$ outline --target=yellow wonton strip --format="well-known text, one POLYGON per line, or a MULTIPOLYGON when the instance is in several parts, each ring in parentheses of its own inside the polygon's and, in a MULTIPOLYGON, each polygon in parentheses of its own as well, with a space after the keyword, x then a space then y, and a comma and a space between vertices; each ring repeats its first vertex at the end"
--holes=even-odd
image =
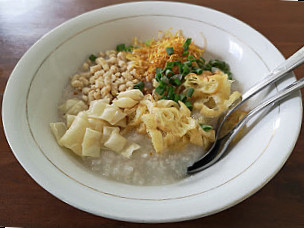
POLYGON ((105 147, 111 149, 113 151, 117 152, 117 153, 121 151, 125 146, 127 142, 127 139, 126 139, 118 133, 113 132, 108 139, 104 144, 105 147))
POLYGON ((67 124, 67 128, 71 128, 70 127, 75 119, 77 117, 74 115, 67 114, 66 117, 67 124))
POLYGON ((114 99, 113 104, 120 108, 131 108, 138 104, 140 100, 142 100, 144 96, 142 92, 138 89, 134 89, 123 92, 119 93, 119 94, 115 100, 114 99))
POLYGON ((118 99, 123 98, 129 98, 133 100, 138 101, 142 100, 144 97, 143 93, 138 89, 131 89, 133 90, 129 90, 122 92, 120 92, 117 97, 118 99))
POLYGON ((126 147, 122 150, 121 155, 122 155, 127 158, 130 158, 135 150, 141 149, 140 148, 140 146, 138 144, 134 143, 128 143, 126 147))
POLYGON ((65 133, 67 129, 66 125, 64 125, 66 124, 62 122, 59 122, 55 123, 50 123, 50 127, 52 132, 55 137, 58 144, 61 145, 60 141, 59 141, 60 139, 65 133))
MULTIPOLYGON (((202 138, 204 135, 197 121, 190 116, 191 114, 190 110, 187 108, 183 102, 179 102, 179 107, 165 107, 158 107, 157 102, 154 102, 154 105, 150 107, 150 111, 147 107, 146 114, 141 115, 141 121, 144 123, 146 132, 148 133, 151 138, 152 142, 154 148, 157 153, 164 151, 170 147, 178 144, 180 146, 185 144, 189 141, 194 144, 204 146, 208 144, 208 138, 204 142, 202 138)), ((143 105, 143 101, 140 105, 143 105)))
POLYGON ((102 135, 101 132, 93 130, 89 128, 86 128, 85 134, 84 137, 82 144, 82 156, 98 157, 100 156, 101 144, 101 139, 102 135))
POLYGON ((157 153, 162 152, 164 151, 165 147, 163 140, 163 138, 161 132, 157 130, 149 129, 151 130, 147 130, 151 138, 152 142, 154 148, 157 153))
POLYGON ((78 114, 70 127, 61 138, 59 141, 61 145, 67 148, 72 150, 75 153, 80 156, 82 155, 82 143, 86 130, 86 128, 90 127, 90 125, 87 119, 85 113, 84 115, 80 115, 78 114))
MULTIPOLYGON (((219 85, 218 78, 216 75, 210 76, 202 75, 198 75, 194 73, 191 73, 186 76, 186 81, 184 82, 184 86, 188 88, 190 87, 195 89, 197 94, 199 92, 207 94, 212 94, 217 92, 219 85)), ((196 95, 199 96, 199 94, 196 95)))
MULTIPOLYGON (((116 152, 128 158, 132 155, 133 152, 141 147, 134 143, 130 142, 120 134, 120 127, 124 127, 127 125, 126 118, 127 114, 120 108, 113 104, 109 105, 105 100, 96 100, 91 102, 90 109, 86 111, 82 111, 77 114, 77 116, 68 114, 66 115, 68 130, 63 122, 50 124, 51 129, 58 142, 58 144, 71 150, 77 155, 81 156, 100 157, 101 146, 116 152)), ((138 103, 144 97, 140 90, 134 90, 132 91, 127 91, 121 95, 120 99, 130 98, 138 103)), ((66 109, 72 107, 76 104, 76 100, 67 102, 63 107, 66 109)))
POLYGON ((65 114, 63 115, 69 114, 73 115, 77 115, 80 111, 87 110, 88 108, 88 106, 81 100, 75 98, 73 99, 69 99, 62 105, 58 107, 59 110, 65 114))
POLYGON ((177 103, 175 101, 169 100, 160 100, 158 101, 157 101, 156 105, 157 107, 166 108, 173 107, 177 108, 179 107, 177 103))
POLYGON ((184 85, 186 89, 191 88, 195 89, 192 99, 194 105, 194 110, 198 110, 204 117, 213 118, 218 118, 222 114, 228 110, 231 105, 235 103, 241 98, 241 94, 237 91, 236 91, 231 94, 231 81, 229 80, 227 75, 220 71, 217 71, 215 74, 211 75, 204 74, 198 75, 191 73, 186 76, 184 85))
POLYGON ((120 131, 118 127, 104 127, 103 131, 103 135, 102 142, 104 146, 105 147, 111 150, 121 154, 123 156, 127 158, 130 158, 132 154, 135 150, 139 149, 141 147, 137 144, 132 142, 128 142, 127 139, 120 135, 119 131, 120 131))
POLYGON ((107 121, 109 123, 112 125, 115 125, 126 117, 126 114, 118 107, 114 105, 111 105, 107 104, 102 100, 96 100, 91 102, 90 107, 88 111, 88 116, 92 118, 95 118, 107 121))
POLYGON ((193 129, 195 130, 191 130, 188 132, 189 138, 190 136, 190 141, 191 143, 196 145, 203 146, 203 140, 200 133, 197 129, 193 129))

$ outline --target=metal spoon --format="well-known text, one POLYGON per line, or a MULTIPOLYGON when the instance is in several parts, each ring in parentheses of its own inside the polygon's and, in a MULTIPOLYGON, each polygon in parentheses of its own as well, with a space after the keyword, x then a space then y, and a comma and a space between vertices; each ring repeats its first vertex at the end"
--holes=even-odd
MULTIPOLYGON (((282 78, 288 73, 300 65, 304 63, 304 47, 300 49, 272 71, 265 79, 255 85, 246 92, 242 97, 242 101, 229 111, 223 119, 219 124, 216 134, 215 138, 215 142, 205 155, 198 161, 188 168, 188 173, 194 173, 206 168, 200 168, 199 165, 203 166, 207 163, 211 161, 214 156, 208 154, 217 154, 212 150, 218 151, 217 145, 217 141, 222 139, 232 134, 232 132, 228 132, 225 136, 220 137, 220 132, 224 123, 231 114, 240 107, 243 103, 269 85, 282 78)), ((228 144, 229 145, 230 141, 228 144)))
POLYGON ((268 99, 253 109, 226 135, 216 141, 212 151, 212 153, 210 153, 202 159, 195 163, 187 169, 188 174, 192 174, 200 171, 209 167, 218 161, 222 156, 226 150, 233 139, 243 126, 254 116, 259 112, 270 105, 275 104, 290 95, 294 92, 304 87, 304 77, 288 86, 284 89, 280 91, 274 96, 268 99))

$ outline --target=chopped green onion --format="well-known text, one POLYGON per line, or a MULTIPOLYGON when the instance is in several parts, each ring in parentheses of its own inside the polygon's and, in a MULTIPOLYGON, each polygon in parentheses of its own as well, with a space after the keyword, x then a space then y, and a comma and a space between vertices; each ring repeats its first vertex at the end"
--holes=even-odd
POLYGON ((212 67, 212 65, 208 62, 209 63, 205 64, 204 70, 211 71, 212 67))
POLYGON ((155 76, 156 81, 159 82, 161 81, 162 75, 161 73, 157 73, 155 76))
POLYGON ((183 65, 182 64, 178 66, 179 70, 179 74, 182 74, 183 70, 183 65))
POLYGON ((193 93, 194 93, 194 89, 193 88, 189 88, 187 91, 187 97, 192 97, 193 93))
POLYGON ((145 85, 144 82, 140 81, 140 82, 134 85, 133 89, 138 89, 142 91, 145 85))
POLYGON ((212 129, 213 129, 212 126, 204 124, 200 124, 201 128, 205 131, 207 132, 212 129))
POLYGON ((172 99, 174 99, 174 89, 176 89, 172 86, 169 86, 167 94, 167 98, 171 100, 172 99))
POLYGON ((181 80, 178 78, 174 78, 176 79, 173 79, 174 84, 178 86, 181 85, 181 80))
POLYGON ((184 62, 184 65, 187 65, 188 67, 192 67, 192 61, 191 61, 187 60, 189 61, 184 62))
POLYGON ((205 66, 203 62, 201 60, 197 59, 196 62, 200 68, 204 68, 205 66))
POLYGON ((127 47, 126 46, 125 51, 129 52, 133 52, 132 51, 134 47, 131 45, 127 47))
POLYGON ((224 71, 224 70, 228 70, 229 67, 228 66, 225 62, 218 60, 211 60, 209 61, 212 66, 215 67, 216 67, 224 71))
POLYGON ((174 65, 174 62, 167 62, 165 66, 166 69, 172 69, 174 65))
POLYGON ((228 78, 228 80, 232 80, 232 74, 229 70, 229 72, 227 72, 228 78))
POLYGON ((183 103, 184 102, 188 99, 187 98, 184 94, 180 94, 180 99, 183 103))
POLYGON ((155 92, 159 94, 159 95, 163 95, 166 90, 166 87, 163 87, 159 85, 160 86, 156 87, 155 92))
POLYGON ((184 51, 182 55, 185 56, 189 54, 189 51, 184 51))
POLYGON ((188 100, 185 102, 184 103, 189 110, 192 111, 193 107, 192 103, 188 100))
POLYGON ((164 93, 167 89, 167 83, 162 80, 160 81, 158 86, 155 90, 159 95, 163 95, 164 93))
POLYGON ((173 76, 173 74, 174 74, 172 70, 168 69, 165 71, 165 75, 168 77, 173 76))
POLYGON ((207 66, 209 71, 211 71, 212 67, 213 67, 217 68, 222 71, 226 74, 228 75, 228 79, 231 80, 232 80, 230 69, 229 65, 223 61, 217 60, 211 60, 205 65, 207 66))
POLYGON ((174 99, 173 100, 178 103, 178 102, 180 99, 180 95, 178 94, 174 94, 174 99))
POLYGON ((175 66, 180 66, 181 65, 181 61, 174 61, 173 64, 175 66))
POLYGON ((116 49, 119 53, 121 51, 125 51, 126 48, 125 44, 120 44, 118 45, 117 45, 116 49))
POLYGON ((163 80, 161 80, 159 84, 159 86, 166 88, 167 84, 168 83, 163 80))
POLYGON ((196 61, 199 67, 201 68, 205 68, 205 59, 201 57, 199 58, 201 59, 196 59, 196 61))
POLYGON ((185 42, 185 44, 189 46, 191 44, 192 40, 192 38, 187 38, 185 42))
POLYGON ((174 54, 174 50, 173 47, 168 47, 170 48, 166 48, 167 55, 171 55, 174 54))
POLYGON ((93 62, 98 58, 94 55, 92 53, 89 57, 89 59, 93 62))
POLYGON ((203 70, 200 68, 196 68, 195 70, 194 68, 194 73, 196 73, 198 75, 202 74, 203 70))
POLYGON ((188 61, 195 61, 196 59, 191 55, 190 54, 187 58, 188 61))
POLYGON ((125 44, 121 44, 117 45, 116 49, 118 52, 123 51, 132 52, 132 51, 134 47, 131 45, 127 47, 126 46, 125 44))
POLYGON ((156 74, 161 73, 162 73, 162 68, 156 68, 155 71, 156 74))
POLYGON ((162 77, 160 82, 162 86, 167 86, 168 83, 169 85, 169 78, 166 76, 164 76, 162 77))
POLYGON ((187 38, 183 45, 183 50, 186 51, 189 49, 189 45, 191 44, 192 39, 191 38, 187 38))
POLYGON ((190 69, 187 65, 183 65, 182 69, 182 73, 184 77, 185 76, 189 73, 190 73, 190 69))

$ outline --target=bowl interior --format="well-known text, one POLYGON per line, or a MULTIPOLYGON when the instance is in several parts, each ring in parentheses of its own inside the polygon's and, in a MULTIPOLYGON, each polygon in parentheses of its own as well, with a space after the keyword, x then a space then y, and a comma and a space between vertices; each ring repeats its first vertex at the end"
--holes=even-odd
POLYGON ((256 82, 264 77, 269 70, 261 57, 247 45, 246 40, 241 40, 224 29, 202 21, 193 20, 176 16, 160 16, 146 15, 144 16, 134 16, 102 22, 98 24, 94 23, 78 33, 72 34, 49 53, 38 69, 32 80, 27 99, 27 117, 29 126, 35 141, 41 152, 60 172, 84 186, 101 193, 111 194, 115 196, 137 199, 159 199, 182 198, 214 189, 232 180, 243 172, 249 167, 263 154, 270 142, 276 125, 278 110, 274 109, 258 122, 253 122, 255 127, 250 130, 239 143, 233 147, 225 157, 209 169, 176 183, 160 187, 156 186, 132 186, 111 181, 96 175, 82 165, 80 159, 70 152, 59 147, 49 129, 49 123, 58 121, 57 108, 60 102, 63 90, 68 82, 70 76, 74 74, 90 54, 115 48, 117 44, 124 43, 129 44, 135 35, 139 40, 147 40, 153 37, 157 38, 159 30, 166 31, 171 27, 173 32, 181 29, 186 37, 192 37, 195 43, 206 48, 205 58, 219 58, 229 63, 237 87, 242 93, 256 82))

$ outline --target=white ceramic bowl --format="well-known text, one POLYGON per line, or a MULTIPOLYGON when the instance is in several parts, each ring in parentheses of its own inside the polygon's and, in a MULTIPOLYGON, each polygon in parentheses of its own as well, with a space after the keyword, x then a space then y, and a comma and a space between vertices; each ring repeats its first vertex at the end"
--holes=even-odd
MULTIPOLYGON (((207 46, 207 55, 219 58, 229 63, 240 88, 244 91, 261 79, 284 59, 278 50, 264 37, 252 28, 236 19, 214 10, 189 4, 162 2, 138 2, 107 7, 84 14, 66 22, 43 37, 24 55, 15 68, 8 82, 3 101, 3 120, 7 139, 17 159, 37 183, 63 201, 82 210, 98 215, 120 220, 139 222, 164 222, 185 220, 213 214, 236 204, 254 193, 269 181, 283 165, 294 147, 300 129, 302 114, 302 106, 300 92, 267 113, 260 121, 249 124, 252 128, 246 136, 221 160, 209 169, 171 185, 145 187, 133 186, 110 181, 97 176, 84 168, 79 160, 59 147, 55 141, 49 129, 49 123, 57 120, 57 107, 63 89, 69 78, 77 69, 89 54, 102 50, 113 49, 120 43, 129 43, 134 36, 144 40, 156 37, 159 30, 166 30, 171 27, 176 31, 181 29, 186 37, 192 37, 197 44, 207 46)), ((282 88, 296 79, 291 75, 279 84, 274 89, 267 92, 274 93, 276 89, 282 88)))

